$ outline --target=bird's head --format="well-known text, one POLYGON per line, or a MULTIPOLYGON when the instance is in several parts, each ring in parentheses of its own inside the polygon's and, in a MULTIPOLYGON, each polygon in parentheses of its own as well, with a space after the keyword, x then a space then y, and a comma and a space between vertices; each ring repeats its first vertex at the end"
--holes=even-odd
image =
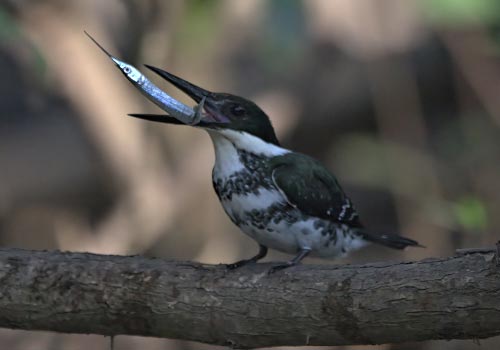
MULTIPOLYGON (((261 139, 266 142, 278 145, 278 141, 271 123, 268 116, 253 102, 241 97, 226 93, 214 93, 197 86, 181 78, 163 70, 152 66, 146 65, 146 67, 150 69, 171 83, 192 98, 196 103, 200 103, 204 97, 202 118, 199 123, 194 126, 216 131, 224 129, 229 129, 248 133, 261 139)), ((129 114, 132 116, 144 119, 173 124, 181 124, 183 123, 174 118, 166 116, 158 116, 135 114, 129 114)))

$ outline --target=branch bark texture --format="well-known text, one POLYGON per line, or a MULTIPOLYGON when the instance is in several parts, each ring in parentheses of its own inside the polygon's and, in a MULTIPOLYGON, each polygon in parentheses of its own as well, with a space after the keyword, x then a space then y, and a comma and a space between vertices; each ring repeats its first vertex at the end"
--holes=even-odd
POLYGON ((42 252, 0 248, 0 327, 30 330, 45 330, 69 333, 92 333, 106 335, 128 334, 183 339, 242 348, 252 348, 283 345, 335 345, 389 343, 438 339, 486 338, 500 334, 500 270, 495 252, 479 251, 453 257, 401 263, 383 263, 363 265, 301 265, 267 276, 268 264, 259 264, 227 272, 225 267, 187 262, 178 262, 140 257, 107 256, 82 253, 42 252))

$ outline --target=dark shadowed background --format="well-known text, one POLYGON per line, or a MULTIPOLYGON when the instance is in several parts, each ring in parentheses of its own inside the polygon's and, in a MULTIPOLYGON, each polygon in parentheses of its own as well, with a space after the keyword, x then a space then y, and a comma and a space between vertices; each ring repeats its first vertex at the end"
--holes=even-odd
MULTIPOLYGON (((211 187, 211 170, 214 156, 209 137, 200 130, 144 122, 127 117, 126 113, 159 111, 131 86, 107 58, 82 32, 86 30, 118 57, 141 68, 143 63, 160 67, 211 90, 229 92, 255 100, 271 117, 283 146, 318 157, 337 177, 357 206, 365 225, 375 230, 399 232, 428 246, 401 252, 372 246, 336 263, 413 259, 452 255, 457 248, 491 246, 500 236, 500 2, 496 0, 365 0, 288 0, 152 1, 0 0, 0 246, 34 249, 55 249, 116 254, 140 254, 213 263, 228 263, 255 254, 258 246, 234 227, 223 212, 211 187)), ((4 330, 0 330, 0 349, 108 349, 109 339, 103 337, 4 330)), ((217 348, 180 341, 118 336, 114 349, 213 349, 217 348)), ((475 349, 472 340, 378 346, 369 349, 475 349)), ((139 68, 178 99, 193 104, 171 86, 139 68)), ((499 338, 482 341, 481 349, 498 349, 499 338)), ((290 257, 274 252, 267 260, 282 260, 290 257)), ((332 263, 308 258, 313 263, 332 263)))

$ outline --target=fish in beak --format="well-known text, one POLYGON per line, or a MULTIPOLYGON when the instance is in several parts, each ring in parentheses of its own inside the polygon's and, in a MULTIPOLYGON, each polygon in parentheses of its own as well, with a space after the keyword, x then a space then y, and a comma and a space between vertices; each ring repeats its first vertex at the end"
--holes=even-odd
MULTIPOLYGON (((195 112, 198 116, 196 123, 189 123, 189 125, 206 128, 213 128, 230 122, 230 120, 219 111, 221 102, 220 97, 221 94, 213 93, 189 82, 175 75, 156 67, 149 65, 144 65, 149 69, 156 73, 192 98, 197 104, 194 108, 195 112)), ((185 124, 177 118, 172 117, 170 113, 166 115, 150 114, 128 114, 130 116, 151 121, 172 124, 176 124, 180 125, 185 124)))
POLYGON ((154 84, 135 67, 125 62, 118 59, 112 55, 89 34, 85 31, 83 32, 111 59, 124 75, 130 83, 151 101, 163 110, 167 112, 169 116, 177 121, 181 124, 196 125, 201 121, 203 112, 203 107, 205 100, 203 96, 197 99, 198 104, 194 109, 174 99, 154 84))

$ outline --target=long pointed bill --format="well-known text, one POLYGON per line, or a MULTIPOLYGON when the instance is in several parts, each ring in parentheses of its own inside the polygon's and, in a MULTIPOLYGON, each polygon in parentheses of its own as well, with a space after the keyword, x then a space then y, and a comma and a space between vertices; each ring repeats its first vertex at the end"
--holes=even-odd
POLYGON ((169 124, 181 125, 185 125, 186 124, 182 122, 175 118, 165 114, 147 114, 131 113, 133 114, 128 114, 128 116, 149 121, 164 123, 169 124))
POLYGON ((194 100, 199 103, 203 97, 209 98, 212 93, 187 81, 170 73, 156 67, 145 64, 146 67, 162 77, 184 92, 194 100))
POLYGON ((204 89, 185 80, 175 75, 156 67, 145 64, 145 66, 184 92, 195 101, 199 104, 197 111, 198 115, 200 110, 199 106, 203 107, 207 113, 201 116, 201 122, 204 122, 205 126, 228 123, 229 119, 218 112, 216 94, 204 89))

